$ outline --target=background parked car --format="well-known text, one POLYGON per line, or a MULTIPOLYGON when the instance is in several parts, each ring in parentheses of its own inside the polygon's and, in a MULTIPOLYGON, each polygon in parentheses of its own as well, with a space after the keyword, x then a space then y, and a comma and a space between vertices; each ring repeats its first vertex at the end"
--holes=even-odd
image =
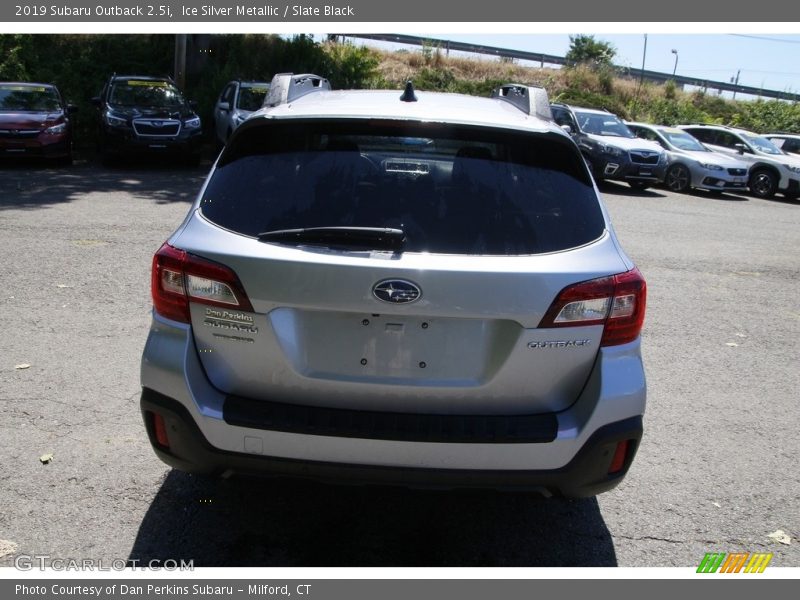
POLYGON ((225 144, 233 131, 253 112, 261 108, 270 86, 268 82, 254 81, 237 81, 228 82, 219 97, 214 110, 215 129, 217 138, 221 144, 225 144))
POLYGON ((0 156, 29 156, 54 158, 66 163, 72 163, 72 127, 69 117, 78 110, 72 105, 66 104, 55 85, 39 83, 3 82, 0 85, 0 156))
POLYGON ((773 133, 771 134, 766 134, 763 136, 784 152, 794 155, 800 156, 800 135, 792 134, 773 133))
POLYGON ((98 109, 99 148, 104 161, 123 154, 140 154, 169 153, 183 158, 191 163, 199 163, 202 134, 201 120, 195 111, 195 104, 186 100, 170 78, 116 75, 110 78, 99 95, 91 100, 98 109))
POLYGON ((655 142, 667 152, 667 167, 663 183, 674 192, 686 192, 693 188, 715 191, 747 190, 749 163, 710 150, 687 132, 678 128, 638 123, 625 123, 637 137, 655 142))
POLYGON ((625 181, 633 188, 642 189, 661 182, 666 166, 666 157, 660 146, 652 142, 636 138, 624 123, 616 116, 606 111, 576 107, 553 103, 551 109, 555 122, 571 134, 580 149, 596 180, 603 179, 625 181))
POLYGON ((763 136, 745 130, 719 125, 692 124, 679 126, 702 142, 711 149, 744 160, 750 164, 749 180, 748 184, 751 194, 761 198, 771 198, 777 191, 789 198, 797 198, 800 193, 800 159, 788 155, 763 136))

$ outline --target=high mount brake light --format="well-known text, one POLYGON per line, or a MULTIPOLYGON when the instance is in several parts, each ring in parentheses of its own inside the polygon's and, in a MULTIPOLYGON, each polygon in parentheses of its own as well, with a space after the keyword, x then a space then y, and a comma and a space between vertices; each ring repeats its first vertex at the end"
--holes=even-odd
POLYGON ((190 322, 189 302, 195 302, 253 313, 252 306, 236 274, 228 267, 175 248, 165 243, 154 256, 151 277, 151 286, 154 308, 157 313, 167 318, 186 323, 190 322))
POLYGON ((646 301, 646 283, 638 268, 627 272, 591 280, 569 286, 560 292, 540 323, 539 328, 573 327, 600 324, 605 325, 600 346, 611 346, 631 342, 639 336, 644 320, 646 301))

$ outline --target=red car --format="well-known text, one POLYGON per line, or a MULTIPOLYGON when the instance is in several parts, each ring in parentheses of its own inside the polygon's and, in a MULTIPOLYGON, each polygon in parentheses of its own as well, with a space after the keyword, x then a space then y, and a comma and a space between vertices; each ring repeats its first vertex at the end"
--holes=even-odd
POLYGON ((0 82, 0 157, 17 156, 27 156, 53 158, 70 164, 72 160, 72 130, 70 118, 77 108, 64 102, 57 88, 53 84, 6 82, 0 82))

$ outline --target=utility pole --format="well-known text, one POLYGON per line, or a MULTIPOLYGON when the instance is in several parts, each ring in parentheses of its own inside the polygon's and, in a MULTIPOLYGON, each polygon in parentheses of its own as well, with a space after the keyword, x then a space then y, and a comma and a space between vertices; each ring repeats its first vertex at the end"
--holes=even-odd
POLYGON ((184 90, 186 79, 186 58, 187 38, 187 34, 175 34, 175 41, 174 64, 174 80, 179 89, 184 90))
POLYGON ((642 65, 640 73, 640 80, 636 90, 633 106, 633 116, 635 117, 637 114, 639 94, 643 85, 645 63, 646 59, 647 41, 647 34, 644 34, 644 45, 643 54, 642 65))
POLYGON ((673 71, 673 80, 675 77, 677 68, 678 60, 678 50, 676 49, 672 49, 671 51, 675 56, 674 66, 673 71))
POLYGON ((640 86, 643 85, 644 73, 646 57, 647 43, 647 34, 644 34, 644 40, 643 57, 641 70, 640 77, 640 86))
MULTIPOLYGON (((740 73, 740 70, 737 70, 737 73, 735 79, 735 81, 732 77, 731 80, 734 84, 734 86, 738 86, 740 73)), ((736 89, 734 89, 732 99, 735 100, 736 96, 736 89)))

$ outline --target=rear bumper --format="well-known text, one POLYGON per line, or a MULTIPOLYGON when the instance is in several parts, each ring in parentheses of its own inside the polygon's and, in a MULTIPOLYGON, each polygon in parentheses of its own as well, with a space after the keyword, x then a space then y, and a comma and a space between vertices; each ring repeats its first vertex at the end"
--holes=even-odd
POLYGON ((430 488, 483 488, 536 491, 546 495, 560 495, 572 497, 592 496, 613 488, 623 479, 632 462, 642 435, 642 420, 640 416, 609 424, 595 431, 568 464, 561 468, 546 470, 510 470, 421 468, 324 462, 224 451, 212 446, 204 436, 187 409, 177 401, 144 387, 141 398, 141 409, 150 441, 158 457, 167 464, 179 470, 203 474, 226 476, 236 473, 240 474, 303 478, 333 483, 364 484, 383 484, 430 488), (629 442, 622 468, 614 473, 608 474, 618 442, 625 440, 629 442), (165 420, 169 447, 164 447, 158 442, 152 416, 155 412, 165 420))
MULTIPOLYGON (((320 480, 387 483, 425 487, 482 487, 538 490, 546 494, 574 496, 593 495, 614 487, 625 476, 641 437, 646 391, 639 341, 601 349, 589 379, 576 402, 565 410, 547 415, 466 420, 458 417, 445 424, 427 415, 401 415, 399 426, 387 420, 374 421, 365 428, 356 411, 326 410, 304 416, 302 407, 267 406, 271 403, 225 396, 209 383, 195 348, 191 327, 155 316, 142 359, 142 408, 153 448, 162 461, 182 471, 223 475, 235 473, 309 477, 320 480), (608 472, 618 441, 630 440, 623 467, 611 476, 608 472), (161 447, 154 434, 152 412, 164 416, 170 448, 161 447), (504 420, 519 421, 510 429, 504 420), (265 404, 263 410, 251 405, 265 404)), ((376 414, 366 413, 366 423, 376 414)))

